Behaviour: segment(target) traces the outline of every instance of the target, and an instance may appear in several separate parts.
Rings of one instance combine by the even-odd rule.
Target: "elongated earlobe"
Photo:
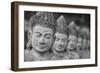
[[[32,48],[32,34],[31,30],[29,30],[28,35],[28,42],[26,46],[27,46],[27,49],[31,50]]]

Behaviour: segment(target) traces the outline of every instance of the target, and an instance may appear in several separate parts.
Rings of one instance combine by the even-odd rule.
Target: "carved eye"
[[[46,37],[45,35],[46,39],[50,39],[51,37],[51,35],[46,35]]]

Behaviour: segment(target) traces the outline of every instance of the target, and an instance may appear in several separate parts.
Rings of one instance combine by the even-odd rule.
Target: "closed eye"
[[[66,38],[63,38],[62,41],[65,42],[66,42]]]
[[[47,34],[44,36],[48,39],[52,38],[51,37],[51,34]]]
[[[35,36],[37,37],[41,37],[43,35],[39,32],[35,32]]]

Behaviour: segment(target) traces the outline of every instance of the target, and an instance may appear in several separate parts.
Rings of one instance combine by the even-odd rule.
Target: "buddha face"
[[[76,48],[77,38],[75,35],[69,35],[68,42],[67,49],[72,50]]]
[[[67,43],[67,38],[68,38],[66,34],[60,33],[58,32],[55,34],[56,38],[54,44],[53,50],[57,51],[58,52],[64,51],[66,49]]]
[[[83,49],[86,49],[88,44],[87,41],[87,39],[85,37],[83,40]]]
[[[77,47],[76,45],[77,50],[83,49],[82,48],[83,41],[81,37],[78,37],[77,42]]]
[[[53,30],[51,28],[45,27],[38,25],[37,25],[33,27],[32,38],[32,46],[35,51],[40,52],[45,52],[49,50],[51,46],[51,45],[53,42]]]

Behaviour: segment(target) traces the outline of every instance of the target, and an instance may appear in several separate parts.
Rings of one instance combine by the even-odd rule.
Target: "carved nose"
[[[40,46],[41,45],[45,45],[45,41],[44,37],[41,37],[39,41]]]

